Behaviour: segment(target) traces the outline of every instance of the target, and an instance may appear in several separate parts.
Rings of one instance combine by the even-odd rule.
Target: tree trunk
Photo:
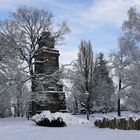
[[[18,98],[17,105],[17,116],[20,117],[20,103]]]
[[[89,98],[87,100],[87,120],[89,120],[90,107]]]
[[[120,95],[118,95],[118,103],[117,101],[118,105],[118,116],[121,116],[121,108],[120,99]],[[121,91],[121,86],[122,82],[120,77],[119,82],[119,91]]]
[[[32,106],[31,109],[31,114],[32,116],[36,115],[36,104],[33,100],[31,106]]]
[[[32,92],[31,103],[31,116],[34,116],[36,113],[37,105],[35,101],[35,97],[36,98],[34,93],[35,91],[36,85],[37,87],[35,77],[34,75],[33,66],[31,65],[32,63],[31,64],[32,60],[30,60],[30,66],[29,64],[31,78],[31,88]]]
[[[120,98],[118,98],[118,116],[121,116],[121,111],[120,102]]]

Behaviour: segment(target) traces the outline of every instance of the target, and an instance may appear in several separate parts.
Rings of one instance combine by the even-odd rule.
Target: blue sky
[[[35,7],[48,10],[52,12],[54,15],[54,22],[59,23],[60,23],[65,20],[71,29],[71,33],[67,35],[66,34],[66,39],[63,41],[64,45],[58,46],[57,47],[60,51],[61,55],[60,56],[60,63],[64,63],[62,64],[68,63],[75,59],[78,51],[80,42],[82,39],[91,41],[93,46],[93,50],[94,54],[101,52],[103,52],[105,55],[107,57],[111,49],[117,48],[117,41],[119,37],[121,34],[121,26],[123,22],[123,21],[127,19],[127,12],[130,7],[131,6],[135,6],[139,8],[140,8],[140,0],[0,0],[0,19],[2,20],[8,17],[8,13],[9,11],[13,11],[18,7],[22,5],[32,6]]]

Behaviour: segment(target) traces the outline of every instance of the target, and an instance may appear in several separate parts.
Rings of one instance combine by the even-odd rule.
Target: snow
[[[102,117],[113,119],[111,118],[117,117],[115,118],[120,118],[120,117],[117,116],[117,112],[113,112],[105,114],[99,113],[97,113],[93,115],[91,115],[93,121],[95,121],[96,118],[100,119],[104,118]],[[134,119],[139,119],[140,117],[140,113],[136,113],[128,111],[122,111],[121,114],[121,118],[125,118],[128,119],[130,117],[132,117]]]
[[[31,119],[35,122],[39,122],[45,118],[49,119],[50,121],[54,120],[58,118],[62,118],[63,120],[66,124],[67,125],[76,125],[89,124],[89,121],[85,119],[81,118],[79,118],[75,117],[68,113],[62,113],[58,112],[54,113],[50,113],[50,111],[44,111],[40,114],[38,114],[32,117]]]
[[[29,121],[25,118],[1,118],[0,121],[0,140],[130,140],[134,139],[135,140],[139,140],[140,138],[140,132],[137,130],[116,130],[105,128],[107,129],[102,129],[95,127],[94,126],[93,121],[97,116],[97,118],[103,114],[94,114],[90,119],[90,124],[82,125],[70,125],[66,127],[56,128],[44,127],[36,126],[33,122]],[[86,117],[85,115],[81,116],[82,115],[78,116],[77,115],[73,117],[81,118],[85,118]],[[115,113],[111,113],[107,116],[110,116],[114,114],[116,114],[116,111]],[[130,114],[130,112],[126,112],[126,114]]]

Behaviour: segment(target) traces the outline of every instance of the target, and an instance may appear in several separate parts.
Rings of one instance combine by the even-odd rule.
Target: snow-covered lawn
[[[60,128],[41,127],[37,126],[32,122],[27,120],[24,118],[8,118],[0,119],[0,140],[133,140],[140,140],[140,131],[134,130],[129,131],[119,130],[105,129],[101,129],[94,127],[93,121],[95,118],[96,117],[102,117],[102,114],[95,114],[93,118],[92,116],[91,119],[90,124],[78,125],[71,125],[66,127]],[[130,112],[129,112],[125,113],[123,114],[126,115],[130,114]],[[114,115],[112,112],[109,116]],[[84,116],[76,116],[79,117],[86,117]]]

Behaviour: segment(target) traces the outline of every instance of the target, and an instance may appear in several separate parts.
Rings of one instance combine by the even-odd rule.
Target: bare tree
[[[121,106],[120,101],[122,96],[125,96],[125,90],[131,86],[132,85],[132,81],[129,80],[131,79],[130,76],[131,76],[130,69],[131,62],[132,62],[130,58],[127,54],[126,52],[126,48],[122,46],[121,45],[121,41],[120,43],[117,51],[111,52],[110,57],[110,68],[112,68],[113,72],[112,76],[115,78],[117,90],[117,97],[118,95],[117,99],[118,111],[118,116],[121,116]]]
[[[22,6],[24,7],[20,7],[14,12],[10,13],[10,18],[6,20],[1,22],[0,27],[1,38],[0,38],[2,46],[3,45],[11,47],[9,48],[14,48],[15,52],[18,56],[23,62],[24,66],[24,69],[28,71],[28,76],[26,80],[30,79],[31,81],[31,88],[32,92],[35,92],[36,80],[37,76],[35,73],[34,69],[35,59],[34,61],[37,52],[38,46],[38,40],[41,36],[42,32],[47,31],[51,32],[56,44],[59,43],[60,40],[64,39],[64,35],[69,32],[69,30],[68,26],[64,23],[62,23],[57,26],[53,27],[52,17],[53,17],[52,13],[47,11],[37,9],[37,8]],[[33,101],[33,107],[32,114],[35,114],[35,105]]]
[[[80,47],[79,49],[78,56],[77,60],[72,62],[72,69],[71,67],[68,71],[67,69],[67,76],[69,75],[68,79],[70,79],[71,85],[71,91],[73,95],[75,101],[75,105],[78,106],[78,103],[81,109],[84,108],[84,111],[86,107],[89,113],[90,109],[91,97],[91,95],[93,92],[93,78],[94,66],[93,57],[92,46],[90,41],[83,41],[85,40],[81,41]],[[88,92],[89,94],[87,98],[85,94],[85,93]]]
[[[127,93],[127,106],[133,106],[133,110],[138,111],[139,111],[139,100],[140,96],[139,87],[140,79],[139,75],[140,67],[140,46],[139,48],[140,42],[140,14],[135,7],[131,7],[128,11],[128,19],[124,21],[123,26],[122,24],[123,35],[120,40],[119,43],[122,47],[125,52],[125,57],[129,58],[129,62],[130,62],[129,68],[127,76],[127,80],[129,87],[129,89]]]

